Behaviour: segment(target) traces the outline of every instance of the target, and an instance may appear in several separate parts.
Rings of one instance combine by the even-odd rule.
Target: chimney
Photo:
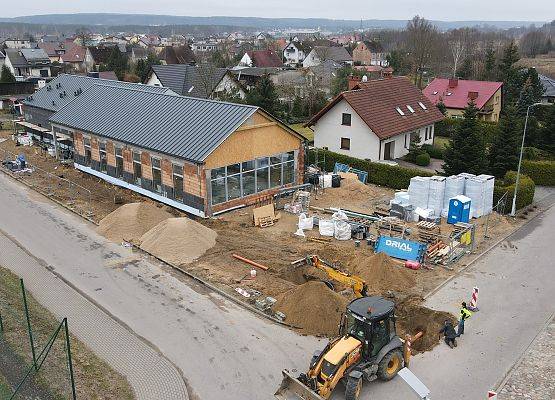
[[[457,87],[458,83],[458,78],[454,77],[455,78],[450,78],[449,81],[448,86],[449,88],[453,88]]]
[[[478,97],[478,92],[474,91],[469,91],[468,94],[468,99],[472,100],[473,101],[477,99]]]
[[[349,91],[353,89],[354,87],[358,85],[358,84],[361,80],[361,77],[355,76],[351,74],[348,78],[348,89]]]

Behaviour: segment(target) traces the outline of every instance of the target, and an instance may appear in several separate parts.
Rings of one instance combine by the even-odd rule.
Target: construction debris
[[[261,264],[255,262],[249,259],[248,259],[236,254],[232,254],[232,258],[233,257],[248,264],[256,267],[266,271],[266,270],[270,269],[268,267]]]

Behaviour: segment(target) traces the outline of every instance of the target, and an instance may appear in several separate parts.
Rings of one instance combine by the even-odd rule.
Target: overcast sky
[[[246,16],[269,17],[299,17],[303,18],[316,17],[339,19],[408,19],[417,14],[429,19],[442,20],[512,20],[545,21],[555,19],[555,0],[379,0],[299,0],[295,1],[285,0],[153,0],[59,0],[52,1],[36,0],[28,0],[17,2],[7,0],[2,9],[3,16],[8,17],[39,14],[101,12],[160,14],[196,16]]]

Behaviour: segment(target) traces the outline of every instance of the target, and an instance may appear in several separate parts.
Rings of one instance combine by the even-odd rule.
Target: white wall
[[[250,57],[246,52],[240,61],[239,64],[239,65],[244,66],[252,66],[252,61]]]
[[[222,80],[218,84],[214,90],[215,93],[223,92],[232,93],[236,89],[241,99],[245,99],[245,93],[238,83],[227,74],[225,74]]]
[[[306,57],[303,62],[303,67],[306,68],[313,66],[315,66],[321,64],[321,60],[319,58],[317,54],[313,49]]]
[[[153,72],[146,83],[146,85],[153,86],[162,86],[162,85],[156,74]]]
[[[314,131],[314,143],[316,147],[321,148],[326,147],[331,151],[362,159],[378,160],[379,140],[378,138],[345,100],[342,100],[320,118],[316,124],[312,128]],[[342,113],[351,113],[351,126],[346,126],[342,125]],[[350,138],[350,150],[344,150],[340,148],[342,138]]]

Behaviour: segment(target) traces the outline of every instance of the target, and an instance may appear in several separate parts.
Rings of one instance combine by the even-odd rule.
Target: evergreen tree
[[[555,155],[555,106],[552,105],[547,107],[546,117],[543,126],[541,130],[540,135],[537,146],[542,149],[546,150]]]
[[[303,107],[303,103],[302,99],[298,96],[295,96],[292,106],[291,111],[291,116],[295,118],[297,120],[301,120],[305,118],[306,117],[305,108]]]
[[[124,75],[128,68],[128,60],[126,56],[119,50],[118,46],[114,46],[107,60],[107,65],[106,63],[105,69],[110,71],[114,71],[119,80],[123,79]]]
[[[2,68],[0,76],[0,83],[12,83],[16,82],[15,76],[12,73],[9,68],[5,65],[3,65]]]
[[[362,77],[364,74],[364,72],[355,69],[350,66],[346,66],[342,68],[335,71],[335,76],[331,83],[331,95],[335,96],[344,91],[348,91],[348,86],[349,76],[352,75]]]
[[[144,83],[148,77],[150,70],[152,65],[160,65],[161,63],[159,59],[153,54],[148,54],[147,59],[139,59],[135,66],[135,74],[140,77],[140,81]]]
[[[246,103],[252,105],[260,107],[270,114],[276,114],[279,110],[279,104],[278,95],[275,87],[268,75],[264,75],[250,91],[246,94]]]
[[[462,79],[469,79],[473,77],[473,70],[472,61],[470,57],[466,57],[461,65],[458,69],[457,72],[457,76]]]
[[[447,114],[447,110],[446,106],[441,98],[440,100],[436,105],[436,106],[443,115],[445,115]]]
[[[484,66],[484,74],[483,76],[484,80],[494,80],[497,75],[496,66],[496,55],[494,50],[491,44],[486,50]]]
[[[486,172],[488,163],[486,157],[485,145],[477,118],[478,108],[471,101],[466,108],[463,115],[465,117],[454,133],[445,151],[443,168],[447,175],[454,175],[463,172],[478,174]]]
[[[503,177],[508,170],[516,170],[518,163],[521,140],[522,130],[521,121],[517,114],[515,106],[509,106],[500,121],[499,126],[495,135],[489,151],[490,172],[495,176],[499,178]]]
[[[504,83],[503,92],[503,107],[513,105],[519,100],[522,83],[522,75],[518,69],[513,65],[520,59],[518,49],[513,40],[504,50],[503,57],[499,66],[498,79]]]
[[[530,105],[541,101],[541,98],[545,90],[534,67],[521,71],[523,83],[518,102],[517,103],[517,110],[519,115],[523,117],[526,115],[527,109]]]

